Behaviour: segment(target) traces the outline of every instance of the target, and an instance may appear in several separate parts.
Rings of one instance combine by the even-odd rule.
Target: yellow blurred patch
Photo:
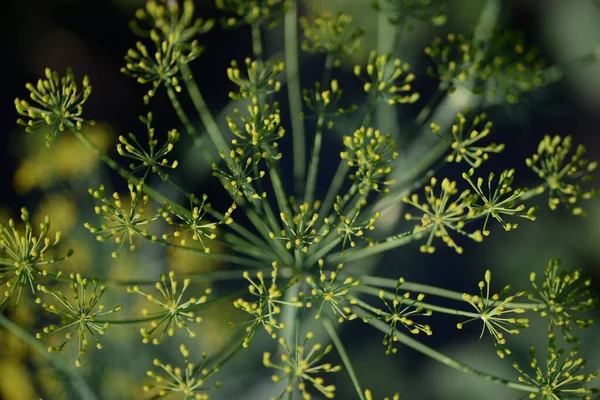
[[[42,141],[27,141],[27,154],[22,160],[14,176],[13,186],[19,194],[25,194],[33,189],[46,187],[53,181],[59,179],[70,179],[75,177],[89,174],[97,168],[99,158],[73,135],[62,135],[50,148],[46,147]],[[85,126],[83,131],[93,143],[105,152],[113,141],[114,133],[107,124],[97,124],[93,126]]]

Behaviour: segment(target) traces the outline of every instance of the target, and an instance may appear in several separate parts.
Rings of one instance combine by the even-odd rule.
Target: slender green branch
[[[268,173],[271,180],[274,191],[279,209],[292,217],[293,214],[287,199],[285,190],[279,172],[278,165],[271,158],[269,161],[270,165],[268,169]]]
[[[206,160],[209,164],[213,162],[213,158],[208,150],[205,146],[200,136],[191,122],[185,113],[181,104],[174,90],[171,86],[167,86],[167,92],[168,96],[176,113],[191,139],[196,147],[203,150],[203,154]]]
[[[181,69],[185,84],[189,95],[199,116],[215,146],[219,151],[223,150],[227,153],[230,148],[212,115],[196,83],[188,64],[181,64]]]
[[[298,47],[298,19],[297,15],[298,9],[297,1],[293,0],[285,15],[284,22],[285,32],[284,36],[286,76],[288,81],[287,88],[291,119],[292,124],[294,156],[294,189],[297,196],[302,192],[302,186],[305,182],[306,166],[306,149],[304,123],[300,118],[302,111],[302,103],[300,85]]]
[[[432,295],[460,301],[464,301],[463,297],[463,293],[453,291],[433,286],[406,281],[402,283],[401,290]],[[396,288],[399,280],[372,276],[364,276],[360,278],[362,284],[365,285],[375,286],[385,288]],[[530,310],[535,308],[542,309],[546,308],[546,304],[542,302],[532,302],[528,303],[514,302],[502,304],[505,308],[520,308]],[[497,302],[492,301],[488,302],[492,305]],[[485,302],[485,298],[481,300]]]
[[[414,121],[417,126],[424,124],[440,101],[443,97],[445,93],[445,90],[440,83],[426,104],[421,110],[417,116]]]
[[[258,22],[255,22],[251,24],[252,45],[252,49],[254,58],[258,65],[262,68],[263,58],[264,58],[263,53],[263,49],[261,35],[260,26]]]
[[[501,384],[514,389],[532,393],[538,393],[539,389],[528,385],[498,377],[473,368],[467,365],[453,359],[423,344],[398,330],[394,330],[394,333],[400,343],[412,348],[431,358],[459,371],[469,374],[490,382]],[[387,333],[389,326],[384,322],[373,318],[369,318],[368,323],[382,332]],[[366,313],[361,311],[363,317]]]
[[[298,326],[299,309],[295,306],[289,305],[294,298],[298,298],[302,284],[300,282],[289,287],[285,292],[283,303],[289,303],[282,307],[281,320],[285,328],[282,334],[286,341],[290,344],[295,344],[297,337],[296,333]],[[282,347],[278,349],[282,352]]]
[[[323,324],[339,354],[356,390],[358,396],[360,400],[365,400],[363,389],[361,387],[356,374],[354,370],[351,362],[348,356],[343,344],[338,335],[335,328],[332,323],[329,319],[324,319]]]
[[[160,244],[169,247],[194,252],[204,257],[224,261],[255,268],[263,268],[266,264],[263,262],[229,254],[212,252],[206,253],[204,249],[197,247],[191,247],[169,242],[166,240],[159,238],[142,235],[151,242]]]
[[[165,316],[165,311],[154,313],[146,317],[142,318],[131,319],[111,320],[95,320],[94,322],[99,324],[103,324],[107,323],[109,324],[124,325],[131,324],[142,323],[164,318]],[[234,297],[238,297],[248,292],[247,288],[244,288],[221,297],[210,300],[203,303],[197,304],[190,306],[185,309],[186,312],[190,311],[194,311],[205,307],[217,302]]]
[[[427,230],[416,232],[413,230],[388,238],[381,242],[375,243],[373,246],[369,246],[354,250],[351,250],[345,253],[342,252],[331,255],[325,258],[326,262],[334,264],[342,261],[345,257],[353,261],[358,260],[373,255],[398,247],[405,245],[413,241],[422,238],[427,231]]]
[[[328,215],[332,208],[339,191],[347,175],[350,168],[347,162],[340,160],[340,162],[332,180],[322,205],[321,207],[321,211],[324,215]]]
[[[63,359],[57,356],[53,356],[48,352],[46,347],[38,340],[31,335],[24,329],[7,318],[0,314],[0,325],[37,351],[44,357],[50,361],[58,370],[68,376],[74,390],[82,400],[97,400],[97,398],[83,378],[65,363]]]
[[[315,135],[314,142],[309,165],[308,176],[306,186],[306,192],[305,201],[311,204],[314,200],[314,196],[316,188],[317,177],[318,167],[320,159],[320,154],[322,143],[322,136],[325,119],[323,115],[320,115],[317,120],[317,126]]]
[[[416,307],[422,307],[429,310],[446,314],[454,315],[458,315],[470,318],[481,318],[481,315],[477,313],[468,312],[451,308],[443,307],[415,300],[411,300],[410,304]],[[383,293],[383,297],[389,300],[394,300],[397,298],[395,293],[387,292],[380,289],[371,287],[364,285],[359,285],[354,288],[354,290],[368,294],[378,297]]]

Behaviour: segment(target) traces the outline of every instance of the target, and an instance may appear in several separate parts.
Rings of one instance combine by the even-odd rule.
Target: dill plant
[[[50,217],[36,230],[23,208],[20,227],[14,220],[0,223],[0,307],[14,307],[30,299],[61,319],[42,329],[37,338],[62,334],[62,342],[47,349],[58,352],[75,339],[76,365],[84,363],[92,339],[101,350],[97,335],[110,335],[114,324],[139,327],[143,343],[157,344],[203,333],[200,313],[209,303],[228,302],[245,316],[244,322],[229,325],[243,334],[218,355],[179,345],[183,361],[174,366],[155,358],[143,389],[153,398],[175,394],[184,399],[205,399],[220,386],[219,370],[253,345],[257,335],[267,334],[273,341],[262,357],[262,365],[272,371],[275,399],[335,397],[336,387],[327,381],[333,373],[349,373],[358,399],[373,400],[372,390],[362,386],[338,332],[340,325],[368,324],[382,334],[382,351],[392,356],[400,345],[409,347],[460,371],[520,391],[531,399],[589,399],[598,390],[587,385],[596,373],[583,371],[586,362],[573,347],[579,329],[593,325],[585,313],[596,305],[589,280],[551,260],[543,271],[531,271],[531,289],[514,292],[509,285],[495,293],[490,269],[486,271],[476,290],[468,286],[460,293],[399,278],[386,279],[344,267],[355,261],[416,242],[424,258],[443,245],[463,254],[465,241],[488,241],[494,229],[514,230],[521,221],[535,221],[535,208],[528,203],[535,196],[547,196],[549,208],[567,207],[576,216],[585,214],[582,202],[593,197],[595,191],[587,186],[598,163],[585,159],[583,146],[575,146],[569,136],[545,136],[525,163],[539,179],[532,188],[518,187],[514,168],[483,175],[478,167],[505,150],[504,144],[490,141],[494,129],[484,110],[497,102],[516,103],[546,82],[545,65],[535,49],[527,47],[520,35],[493,28],[499,2],[488,0],[471,35],[448,34],[423,49],[433,65],[425,72],[439,81],[437,91],[414,121],[440,137],[437,145],[399,181],[394,174],[400,156],[392,135],[379,129],[376,116],[388,109],[421,102],[416,85],[418,74],[408,63],[380,49],[370,49],[366,65],[356,65],[352,70],[364,90],[364,104],[347,104],[337,75],[341,57],[358,51],[364,31],[354,25],[352,15],[327,13],[311,18],[298,18],[298,3],[288,0],[216,0],[223,16],[220,22],[197,17],[192,0],[149,0],[136,14],[131,26],[140,39],[126,54],[122,72],[149,88],[142,100],[151,108],[156,94],[165,91],[184,130],[212,166],[213,178],[229,193],[230,203],[213,207],[206,194],[191,194],[171,180],[180,162],[172,158],[180,137],[180,131],[156,132],[152,112],[140,117],[144,130],[120,137],[116,149],[122,159],[115,159],[92,142],[85,132],[84,106],[92,91],[90,79],[48,69],[35,84],[26,84],[29,99],[15,99],[20,125],[33,134],[45,128],[48,147],[71,133],[128,183],[129,196],[105,193],[105,187],[89,188],[98,218],[84,225],[116,259],[143,241],[231,264],[228,270],[177,277],[172,270],[153,280],[121,281],[61,272],[59,263],[73,254],[53,254],[61,234],[49,237]],[[531,325],[534,312],[547,319],[547,362],[540,362],[533,347],[531,370],[513,361],[517,379],[497,377],[452,359],[416,339],[423,335],[435,335],[438,312],[456,317],[457,334],[469,324],[480,324],[481,336],[490,335],[501,363],[513,358],[509,340]],[[241,62],[233,60],[224,72],[233,84],[229,96],[240,105],[225,119],[229,132],[222,131],[209,110],[193,72],[193,62],[203,56],[202,35],[218,25],[225,29],[250,26],[253,53]],[[439,25],[446,23],[444,0],[378,0],[373,5],[399,30],[416,19]],[[437,124],[434,111],[440,96],[452,96],[458,89],[470,92],[470,107],[460,110],[451,124]],[[394,204],[404,204],[403,215],[410,229],[382,239],[372,237],[382,213]],[[344,115],[356,115],[361,122],[343,136],[341,153],[332,155],[323,146],[323,135]],[[122,317],[124,306],[101,302],[107,290],[141,296],[148,304],[139,317]],[[285,60],[266,60],[263,48],[264,31],[284,23]],[[324,55],[323,78],[316,82],[301,82],[298,51]],[[321,157],[339,156],[339,166],[322,200],[318,197],[317,184],[326,183],[319,173]],[[245,282],[244,289],[224,294],[193,283],[223,279]],[[172,184],[186,198],[182,205],[154,187],[160,180]],[[446,177],[443,167],[451,162],[463,167],[462,181]],[[278,100],[286,91],[291,119],[286,121]],[[292,182],[282,166],[282,158],[293,158]],[[2,325],[22,335],[28,334],[3,316]],[[280,144],[291,136],[293,153],[284,152]],[[308,141],[305,125],[315,124],[315,136]],[[194,116],[179,101],[189,95]],[[343,363],[337,366],[328,359],[335,350]],[[192,122],[198,117],[207,133],[202,134]]]

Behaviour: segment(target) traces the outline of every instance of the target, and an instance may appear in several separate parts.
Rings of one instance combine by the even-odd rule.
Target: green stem
[[[268,169],[268,171],[272,184],[276,198],[279,209],[288,215],[293,216],[293,214],[286,197],[286,194],[279,173],[278,165],[274,162],[272,158],[269,158],[269,162],[270,166]]]
[[[175,248],[189,251],[197,253],[204,257],[214,259],[230,262],[235,264],[242,265],[254,268],[264,268],[265,264],[263,262],[256,260],[250,260],[245,257],[241,257],[233,255],[221,253],[215,253],[211,252],[207,253],[202,248],[194,247],[189,247],[169,242],[163,239],[159,238],[150,238],[152,237],[141,235],[153,243],[157,243],[163,245],[167,247]]]
[[[347,175],[350,168],[347,162],[341,159],[333,178],[321,207],[321,211],[323,215],[328,215],[332,208],[339,191]]]
[[[311,205],[314,200],[314,196],[316,188],[316,184],[317,176],[320,154],[322,143],[322,133],[325,119],[323,115],[319,115],[317,122],[317,125],[314,143],[311,155],[308,173],[308,177],[306,185],[306,194],[305,201]]]
[[[282,335],[289,345],[292,346],[296,343],[297,336],[298,322],[299,309],[292,305],[282,305],[281,321],[284,325],[285,328]],[[301,286],[302,286],[301,281],[289,287],[284,294],[284,303],[291,303],[293,298],[298,298]],[[281,352],[282,347],[278,348]]]
[[[454,315],[458,315],[470,318],[481,318],[481,314],[463,311],[451,308],[444,307],[438,306],[431,304],[413,300],[410,300],[410,305],[417,307],[422,307],[428,310],[446,314]],[[372,295],[378,297],[381,293],[384,298],[392,301],[397,299],[397,295],[394,293],[384,291],[380,289],[367,286],[363,285],[355,286],[356,291]]]
[[[378,55],[387,54],[393,55],[397,40],[399,39],[399,33],[401,25],[391,24],[388,19],[388,13],[382,10],[377,13],[377,51]],[[394,138],[398,138],[400,133],[398,124],[397,115],[398,107],[390,106],[387,102],[379,101],[376,107],[376,127],[384,133],[391,133]],[[389,73],[393,66],[391,63],[387,66],[385,73]]]
[[[169,86],[167,88],[167,93],[173,107],[181,122],[184,126],[188,134],[192,140],[194,145],[200,149],[203,149],[203,153],[205,158],[209,164],[214,161],[210,153],[204,145],[200,136],[191,122],[185,113],[181,104],[173,88]]]
[[[463,297],[463,293],[453,291],[433,286],[417,283],[404,281],[399,289],[413,292],[417,292],[460,301],[464,301]],[[364,276],[360,278],[362,284],[386,288],[396,288],[399,280],[370,276]],[[529,303],[512,302],[502,305],[507,308],[520,308],[530,310],[536,308],[542,309],[546,308],[546,304],[541,302]],[[490,301],[489,304],[494,304],[494,301]]]
[[[345,257],[350,260],[354,261],[373,255],[410,243],[411,241],[420,239],[426,231],[415,232],[413,231],[409,231],[399,235],[393,236],[383,241],[370,246],[350,251],[346,253],[339,253],[333,254],[325,258],[326,262],[334,264],[342,261]]]
[[[382,200],[374,205],[374,209],[383,212],[396,203],[401,201],[403,197],[409,194],[413,190],[419,187],[424,182],[420,182],[416,185],[411,183],[427,172],[436,161],[445,154],[450,147],[451,142],[447,140],[441,139],[430,151],[426,153],[416,165],[408,171],[406,176],[396,185],[398,189],[383,198]]]
[[[164,318],[170,311],[162,311],[164,312],[159,312],[154,315],[142,318],[132,319],[110,320],[96,320],[93,322],[100,324],[105,324],[105,323],[121,325],[130,324],[142,323]],[[190,306],[185,309],[186,312],[190,311],[194,311],[199,309],[204,308],[209,305],[233,297],[238,297],[248,292],[247,288],[244,288],[221,297],[210,300],[203,303],[198,304]]]
[[[187,64],[181,65],[181,70],[188,93],[198,114],[217,150],[223,150],[227,153],[229,149],[229,146],[214,119],[203,98],[190,69]]]
[[[255,22],[251,24],[252,45],[252,49],[254,58],[258,65],[262,68],[263,60],[263,48],[262,44],[260,26],[258,22]]]
[[[426,122],[426,121],[442,98],[445,93],[445,91],[439,84],[435,91],[423,109],[419,113],[415,119],[415,125],[419,126]]]
[[[490,382],[507,386],[507,387],[531,393],[538,393],[539,389],[531,386],[491,375],[479,370],[473,368],[467,365],[453,359],[425,345],[403,333],[397,330],[394,330],[395,337],[397,337],[399,342],[431,358],[459,371],[469,374]],[[387,333],[389,326],[384,322],[373,318],[369,318],[368,323],[382,332]],[[362,312],[363,315],[367,313]]]
[[[333,343],[336,348],[349,375],[360,400],[365,400],[364,393],[361,387],[356,374],[352,366],[352,364],[348,356],[343,344],[338,335],[335,328],[332,323],[329,319],[324,319],[323,324]]]
[[[43,345],[43,344],[31,335],[24,329],[7,318],[0,314],[0,325],[29,345],[47,359],[60,371],[69,377],[73,388],[78,395],[80,399],[87,400],[97,400],[97,398],[94,394],[91,389],[80,375],[74,372],[72,368],[67,365],[62,358],[52,356]]]
[[[284,25],[285,67],[288,84],[287,85],[288,98],[292,125],[292,131],[294,155],[294,189],[298,198],[303,189],[302,186],[305,182],[306,164],[306,151],[304,123],[300,118],[302,111],[302,103],[300,85],[298,47],[298,26],[297,14],[298,8],[297,1],[293,0],[284,18]]]

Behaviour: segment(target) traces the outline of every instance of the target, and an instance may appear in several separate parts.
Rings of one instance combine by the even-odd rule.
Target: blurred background
[[[23,84],[36,81],[47,67],[61,71],[70,66],[78,78],[88,75],[94,88],[83,114],[98,123],[86,131],[95,143],[114,155],[118,136],[133,132],[146,133],[137,117],[148,112],[141,99],[147,89],[119,72],[125,52],[137,41],[127,24],[143,0],[3,0],[0,4],[0,28],[5,38],[2,59],[4,81],[0,93],[0,164],[0,218],[16,217],[21,206],[27,206],[38,221],[47,213],[53,221],[53,229],[63,231],[63,248],[75,248],[75,254],[62,268],[116,279],[155,278],[169,269],[183,274],[229,267],[192,256],[143,245],[135,253],[124,252],[118,260],[110,259],[111,245],[98,243],[82,224],[93,219],[93,199],[86,193],[88,188],[106,184],[108,191],[126,191],[126,186],[73,137],[66,134],[47,149],[40,134],[27,135],[15,124],[14,98],[28,96]],[[583,269],[598,291],[600,279],[600,202],[596,199],[583,203],[588,215],[584,218],[572,216],[565,210],[549,212],[544,195],[533,200],[540,208],[536,223],[523,220],[516,231],[504,232],[496,225],[490,238],[479,244],[464,242],[465,254],[459,255],[440,246],[434,255],[421,255],[417,244],[403,247],[376,259],[365,260],[373,274],[442,286],[452,290],[474,292],[486,269],[492,269],[496,291],[509,282],[515,290],[527,290],[530,271],[542,271],[549,259],[559,258],[568,269]],[[492,140],[507,144],[503,154],[490,160],[485,168],[496,171],[514,167],[517,171],[516,186],[533,185],[536,177],[525,168],[524,159],[535,152],[537,144],[545,134],[573,135],[574,142],[586,145],[589,159],[600,159],[600,62],[568,65],[563,80],[536,91],[515,106],[501,104],[486,110],[494,125]],[[519,399],[521,393],[467,376],[402,346],[394,356],[385,356],[382,335],[363,323],[346,323],[340,333],[364,387],[372,388],[376,400],[400,391],[402,399],[444,400],[465,399]],[[87,354],[83,367],[76,370],[99,399],[144,399],[142,386],[149,382],[145,374],[155,356],[166,362],[179,363],[178,347],[182,339],[189,344],[193,358],[221,350],[236,333],[226,323],[239,317],[226,301],[205,310],[196,340],[175,338],[160,346],[142,345],[138,326],[112,326],[103,339],[104,349]],[[500,25],[523,32],[529,44],[538,46],[548,65],[566,64],[597,49],[600,44],[600,6],[594,0],[503,0]],[[436,82],[424,74],[428,62],[422,50],[435,37],[450,32],[469,32],[478,19],[482,0],[450,0],[447,25],[439,27],[413,20],[413,30],[404,32],[394,54],[411,63],[421,100],[414,105],[398,107],[396,136],[401,156],[416,160],[423,154],[406,152],[417,138],[402,134],[436,88]],[[0,399],[77,399],[71,383],[39,354],[14,335],[0,329]],[[250,29],[226,30],[218,27],[201,38],[207,50],[192,66],[202,91],[220,125],[233,108],[227,93],[233,88],[224,71],[233,58],[240,62],[251,54]],[[423,340],[429,345],[465,363],[502,377],[517,378],[510,360],[498,360],[488,337],[478,342],[479,329],[474,325],[457,332],[455,319],[435,315],[434,335]],[[302,1],[302,15],[326,11],[343,11],[354,15],[356,24],[367,30],[359,53],[334,72],[345,90],[347,103],[359,103],[362,96],[360,83],[351,77],[352,65],[363,62],[377,40],[377,14],[365,0]],[[257,338],[249,349],[218,374],[225,386],[210,397],[218,399],[265,399],[273,396],[270,372],[261,366],[262,338]],[[182,134],[181,145],[175,147],[180,166],[172,178],[195,193],[208,193],[214,207],[227,206],[227,195],[210,175],[210,169]],[[32,334],[48,323],[29,299],[23,299],[16,312],[6,309],[1,311]],[[513,340],[512,348],[515,359],[525,363],[530,345],[545,346],[545,323],[535,324]],[[158,133],[181,127],[166,95],[161,92],[150,104]],[[597,325],[582,332],[582,354],[587,357],[591,371],[600,369],[600,331]],[[134,316],[146,300],[120,289],[107,292],[106,304],[125,304],[129,310],[119,317]],[[356,121],[350,118],[339,123],[325,138],[324,150],[338,155],[341,136],[353,133]],[[321,79],[322,57],[308,55],[301,57],[303,88]],[[282,57],[282,25],[265,33],[266,55]],[[339,399],[355,399],[354,389],[344,372],[335,375]],[[337,162],[337,157],[323,157],[321,195],[325,192]],[[401,232],[398,207],[386,215],[383,233]],[[196,1],[198,16],[215,17],[219,15],[212,1]],[[283,143],[284,165],[291,165],[291,135],[287,135]],[[73,350],[66,349],[53,357],[75,358]],[[456,178],[462,170],[449,168],[441,173]],[[230,292],[233,286],[222,284],[215,291]],[[287,101],[280,95],[283,109]]]

